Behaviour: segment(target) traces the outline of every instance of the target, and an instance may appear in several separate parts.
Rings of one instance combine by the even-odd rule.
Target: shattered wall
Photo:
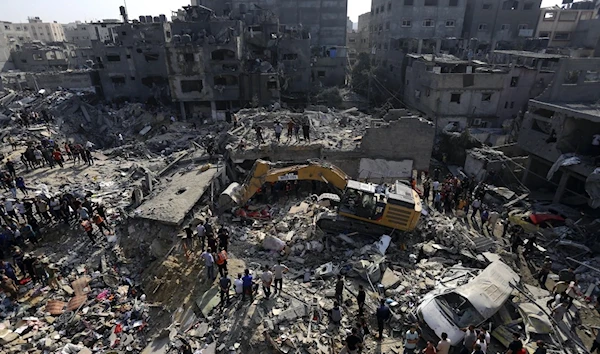
[[[600,65],[600,58],[564,58],[560,60],[560,66],[556,72],[553,82],[540,96],[536,97],[536,100],[548,102],[596,102],[600,97],[600,81],[590,74],[596,73]]]
[[[38,90],[41,89],[56,89],[60,87],[64,89],[81,89],[94,91],[95,83],[91,74],[95,74],[95,71],[88,70],[90,71],[72,71],[58,72],[36,73],[27,73],[26,75],[27,84],[30,88]]]
[[[310,90],[311,84],[310,80],[311,74],[310,43],[310,38],[294,38],[291,36],[285,36],[279,43],[279,62],[283,65],[284,77],[284,82],[281,89],[290,93],[306,93]]]
[[[121,98],[125,99],[144,100],[151,98],[159,100],[169,96],[169,89],[167,77],[166,52],[165,45],[171,36],[170,23],[147,23],[143,24],[125,24],[114,29],[119,33],[119,41],[116,45],[97,42],[92,42],[105,98],[110,100]]]
[[[368,128],[362,138],[360,149],[365,156],[397,161],[410,159],[414,161],[414,169],[421,170],[428,170],[433,147],[433,143],[435,134],[435,129],[432,123],[420,117],[403,117],[385,124],[382,122],[375,127]],[[396,114],[395,110],[392,110],[387,113],[392,116]]]

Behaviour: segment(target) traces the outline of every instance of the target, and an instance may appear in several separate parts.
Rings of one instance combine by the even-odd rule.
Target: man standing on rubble
[[[478,198],[474,198],[476,199],[472,202],[471,208],[472,206],[472,210],[471,219],[476,222],[475,219],[476,215],[479,210],[481,206],[481,202]]]
[[[366,298],[366,294],[363,285],[359,285],[359,289],[357,297],[357,302],[359,311],[358,315],[361,316],[362,316],[364,312],[364,307]]]
[[[281,123],[277,120],[276,119],[274,126],[274,130],[276,139],[279,144],[281,136],[283,129],[283,127]]]
[[[273,280],[273,274],[270,270],[268,265],[265,265],[264,271],[261,275],[262,287],[263,285],[263,291],[267,300],[269,300],[271,293],[271,288],[270,290]]]
[[[416,330],[416,325],[412,324],[410,328],[405,334],[404,353],[405,354],[412,354],[415,352],[420,335],[419,334]]]
[[[461,354],[470,354],[473,350],[474,345],[477,339],[477,333],[476,333],[474,325],[470,325],[466,328],[461,329],[465,332],[465,334],[463,342],[463,347],[461,351]]]
[[[230,291],[231,285],[231,281],[228,276],[228,272],[226,270],[219,281],[220,288],[221,302],[221,308],[224,308],[225,306],[230,304],[229,289]]]
[[[513,335],[513,341],[509,344],[508,349],[505,354],[519,354],[523,348],[523,344],[521,340],[520,339],[520,335],[518,332],[514,332]]]
[[[265,142],[265,141],[262,134],[262,127],[258,126],[260,125],[255,125],[254,129],[256,132],[257,141],[259,145]]]
[[[250,274],[248,269],[245,269],[244,273],[246,274],[242,277],[243,286],[242,301],[245,301],[247,295],[251,296],[250,297],[251,301],[253,301],[253,278]]]
[[[229,234],[229,232],[227,228],[223,226],[219,229],[218,233],[219,243],[219,247],[224,249],[226,251],[228,250]]]
[[[391,312],[389,308],[386,306],[385,299],[381,299],[380,302],[380,306],[377,308],[376,313],[376,317],[378,325],[378,331],[379,335],[378,340],[383,340],[383,334],[385,322],[389,320],[391,316]],[[413,330],[416,328],[412,325],[411,330]],[[416,346],[416,344],[414,348],[413,346],[413,351]],[[406,350],[406,345],[405,348]]]
[[[343,302],[343,297],[344,283],[343,278],[341,274],[338,274],[337,277],[337,281],[335,287],[335,297],[338,302],[338,303],[342,304]]]
[[[288,267],[282,264],[280,260],[278,260],[278,263],[273,267],[274,273],[274,282],[275,288],[274,293],[276,294],[278,290],[278,286],[279,287],[279,291],[282,291],[283,273],[285,273],[289,271]]]
[[[306,116],[302,124],[303,137],[306,142],[307,140],[310,144],[310,131],[309,118],[310,117]]]
[[[205,245],[206,229],[204,226],[204,222],[203,221],[199,221],[201,222],[196,226],[197,235],[200,242],[200,249],[204,249]]]
[[[224,275],[223,274],[227,273],[227,253],[225,249],[221,247],[221,251],[216,255],[216,259],[215,261],[218,267],[219,273],[222,277]]]
[[[212,250],[213,249],[209,248],[207,250],[202,253],[201,258],[204,259],[207,272],[207,278],[209,282],[215,281],[214,280],[215,276],[214,275],[214,262],[215,264],[214,258],[212,254]]]

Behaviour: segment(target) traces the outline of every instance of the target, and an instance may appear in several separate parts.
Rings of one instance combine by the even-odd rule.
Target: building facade
[[[464,31],[462,37],[466,39],[476,39],[478,48],[502,49],[498,47],[511,47],[511,43],[519,43],[534,35],[540,11],[541,0],[502,0],[498,1],[490,0],[467,0],[467,6],[465,17]]]
[[[103,20],[102,22],[84,23],[79,22],[71,24],[63,25],[65,36],[67,42],[76,44],[79,47],[92,47],[92,41],[110,42],[114,42],[118,39],[118,34],[115,29],[124,23],[116,20]]]
[[[497,111],[506,73],[504,70],[493,70],[488,66],[458,59],[451,56],[442,56],[408,54],[405,78],[404,102],[411,108],[421,111],[434,122],[438,132],[445,130],[463,130],[471,126],[484,127],[491,127],[497,124]]]
[[[549,38],[548,47],[566,47],[570,45],[578,26],[578,22],[590,20],[595,16],[596,10],[592,8],[590,9],[573,9],[575,8],[563,9],[555,7],[547,8],[542,9],[536,32],[536,37]]]
[[[600,66],[600,59],[596,58],[578,59],[564,58],[550,86],[541,95],[530,101],[519,135],[518,145],[530,155],[523,178],[523,183],[533,188],[545,188],[553,192],[553,202],[580,205],[591,201],[586,191],[586,182],[589,176],[593,174],[597,165],[598,147],[593,145],[594,137],[600,133],[600,107],[598,103],[600,99],[600,79],[596,71]],[[565,154],[578,157],[580,162],[569,166],[561,166],[559,158]]]
[[[467,0],[404,0],[400,1],[382,0],[373,0],[370,15],[369,31],[371,36],[371,46],[375,49],[377,57],[385,57],[387,52],[393,50],[399,50],[406,47],[402,44],[412,40],[417,41],[416,53],[420,53],[423,47],[431,46],[430,50],[439,51],[443,38],[461,38]],[[429,44],[423,40],[433,40]]]
[[[56,22],[44,22],[38,17],[30,17],[27,24],[18,24],[24,27],[28,30],[33,40],[38,40],[43,41],[48,43],[55,42],[62,42],[66,41],[64,30],[62,25]]]

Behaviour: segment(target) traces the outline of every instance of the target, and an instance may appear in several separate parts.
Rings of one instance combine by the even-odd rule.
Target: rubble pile
[[[315,106],[301,112],[296,112],[284,109],[273,111],[269,111],[262,109],[243,109],[236,113],[240,126],[231,131],[230,149],[244,150],[252,147],[251,143],[256,141],[255,126],[263,127],[263,137],[267,142],[276,143],[274,129],[275,122],[280,122],[284,128],[284,133],[280,144],[298,145],[301,141],[307,143],[302,137],[301,130],[299,138],[292,137],[288,139],[287,130],[287,125],[290,121],[300,126],[305,125],[310,126],[310,144],[321,144],[325,147],[341,150],[351,150],[356,148],[362,135],[374,119],[354,109],[339,112],[324,107],[320,110],[314,110]]]

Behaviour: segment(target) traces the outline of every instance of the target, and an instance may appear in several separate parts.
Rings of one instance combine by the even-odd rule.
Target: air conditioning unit
[[[480,118],[477,118],[473,120],[472,126],[480,126],[482,122]]]

